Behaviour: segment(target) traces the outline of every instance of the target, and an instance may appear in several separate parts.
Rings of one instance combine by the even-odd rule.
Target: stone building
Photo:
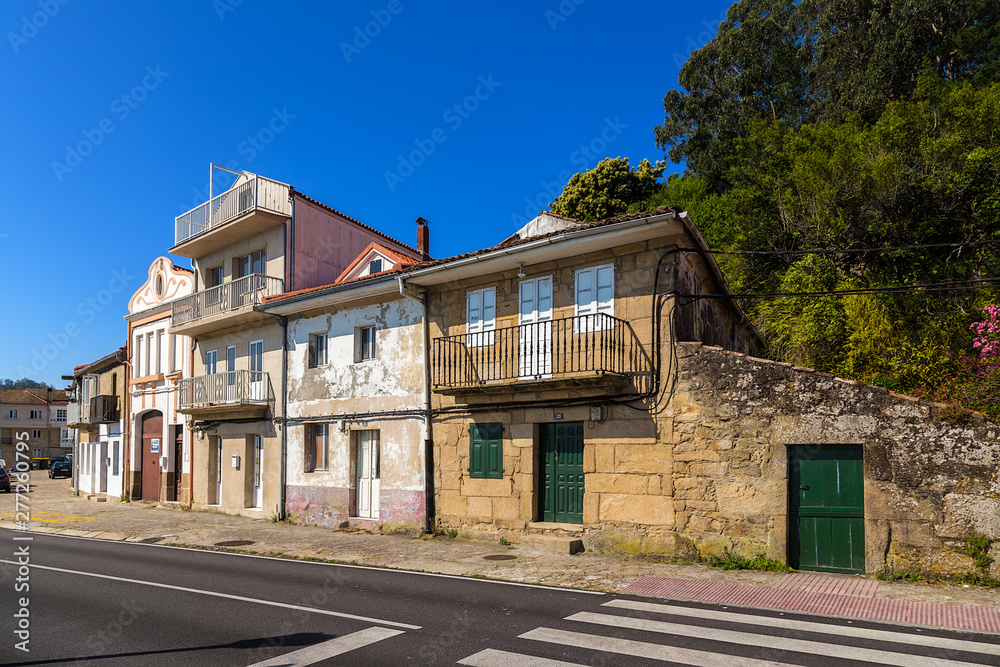
[[[679,209],[665,209],[588,224],[545,213],[496,247],[415,267],[403,276],[408,286],[425,290],[431,342],[427,362],[432,392],[436,520],[443,527],[500,534],[514,541],[542,533],[592,540],[613,530],[665,545],[674,542],[671,423],[662,410],[670,401],[663,393],[678,336],[684,336],[742,350],[754,349],[759,339],[730,299],[678,300],[677,294],[727,294],[722,276],[688,217]]]
[[[12,467],[19,462],[14,450],[18,442],[26,442],[28,447],[27,456],[31,458],[43,458],[47,459],[72,453],[73,435],[67,427],[67,398],[64,391],[40,388],[0,391],[0,459]]]
[[[952,575],[974,569],[964,550],[964,538],[975,533],[1000,541],[1000,426],[978,415],[784,363],[773,362],[694,343],[679,343],[669,391],[672,397],[665,414],[671,439],[663,460],[664,471],[672,477],[673,502],[663,509],[664,524],[674,535],[670,550],[679,555],[717,553],[725,546],[745,554],[764,553],[797,568],[838,572],[919,571]],[[999,573],[1000,548],[993,547],[993,576]]]
[[[119,498],[124,494],[126,480],[125,467],[123,411],[125,402],[127,376],[126,361],[128,357],[124,346],[95,361],[75,368],[70,389],[74,403],[73,418],[68,426],[77,431],[77,441],[74,453],[74,476],[78,493],[106,498]]]

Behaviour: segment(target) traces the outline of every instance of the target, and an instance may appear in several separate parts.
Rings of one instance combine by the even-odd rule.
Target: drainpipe
[[[433,531],[435,515],[434,488],[433,480],[434,470],[433,445],[430,387],[431,383],[429,359],[429,320],[427,316],[427,306],[428,294],[426,289],[419,299],[407,292],[404,279],[401,275],[398,279],[400,295],[415,301],[421,305],[421,317],[423,352],[424,381],[422,393],[423,413],[423,430],[425,506],[425,521],[424,530],[429,533]]]
[[[287,424],[286,420],[287,412],[287,329],[288,319],[284,316],[275,316],[282,327],[282,364],[281,401],[281,417],[279,421],[281,428],[281,445],[279,482],[280,486],[280,496],[278,512],[278,520],[284,520],[286,516],[287,458]]]

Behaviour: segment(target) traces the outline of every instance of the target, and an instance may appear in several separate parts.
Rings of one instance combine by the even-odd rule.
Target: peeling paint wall
[[[352,414],[423,409],[424,388],[422,306],[410,299],[389,297],[383,301],[372,301],[307,313],[302,316],[289,318],[288,391],[288,418],[313,417],[330,424],[327,469],[306,472],[307,427],[301,423],[288,426],[288,512],[301,523],[336,527],[355,518],[357,462],[356,441],[359,430],[378,430],[381,450],[381,471],[378,523],[423,525],[425,506],[424,495],[423,418],[418,415],[357,418],[343,417]],[[357,361],[358,328],[372,326],[376,328],[376,357],[369,360]],[[328,335],[328,364],[309,368],[310,336],[323,333]]]

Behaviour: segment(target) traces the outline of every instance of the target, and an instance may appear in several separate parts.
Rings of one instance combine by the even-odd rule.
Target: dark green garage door
[[[864,573],[863,448],[859,445],[823,445],[819,446],[794,446],[789,448],[790,478],[790,525],[789,564],[796,569],[848,573]]]
[[[563,424],[539,424],[543,469],[541,494],[542,498],[541,516],[543,521],[552,522],[583,523],[583,500],[584,488],[583,451],[584,443],[582,422],[570,422]]]

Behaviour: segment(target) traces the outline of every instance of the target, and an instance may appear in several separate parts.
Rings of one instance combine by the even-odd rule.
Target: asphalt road
[[[23,665],[226,665],[395,665],[399,664],[530,665],[624,665],[681,664],[725,666],[791,664],[1000,665],[1000,636],[909,628],[775,612],[764,612],[408,572],[262,558],[157,546],[41,535],[15,542],[24,533],[0,529],[0,663]],[[28,597],[29,653],[14,647],[24,638],[16,636],[22,597]],[[16,563],[27,544],[30,563],[27,579]]]

